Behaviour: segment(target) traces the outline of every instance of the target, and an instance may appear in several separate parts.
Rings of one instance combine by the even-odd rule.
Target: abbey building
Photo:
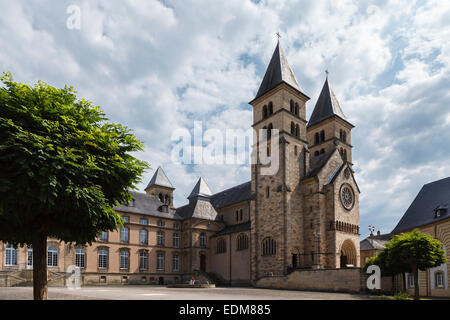
[[[279,168],[273,175],[261,174],[263,165],[257,162],[251,166],[251,176],[247,182],[229,189],[213,194],[205,180],[200,178],[188,197],[186,205],[175,208],[172,201],[175,188],[160,166],[143,193],[133,192],[133,202],[115,208],[125,221],[124,227],[117,231],[104,233],[90,246],[74,247],[52,239],[48,239],[48,261],[50,282],[71,265],[80,266],[84,284],[115,283],[162,283],[185,282],[193,276],[213,282],[237,285],[251,284],[261,277],[269,275],[286,275],[295,269],[342,268],[359,267],[359,190],[355,179],[352,161],[351,131],[353,126],[347,119],[327,78],[310,118],[306,120],[306,106],[310,98],[303,92],[292,71],[279,42],[276,47],[256,96],[250,103],[253,107],[253,129],[266,129],[267,135],[264,141],[256,140],[253,146],[260,152],[278,152]],[[17,248],[1,243],[0,248],[0,274],[15,273],[10,283],[26,277],[27,270],[32,268],[32,248]],[[270,139],[278,139],[279,150],[270,150]],[[277,130],[278,135],[272,135],[272,130]]]

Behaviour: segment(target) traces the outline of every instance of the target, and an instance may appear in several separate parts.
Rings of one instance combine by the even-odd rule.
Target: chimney
[[[381,234],[379,230],[377,232],[377,239],[381,239]]]
[[[373,239],[374,237],[373,232],[371,232],[370,235],[370,239]]]

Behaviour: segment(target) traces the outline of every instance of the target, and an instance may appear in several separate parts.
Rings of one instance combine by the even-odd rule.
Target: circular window
[[[340,199],[342,204],[345,209],[350,210],[353,208],[355,199],[354,198],[354,194],[353,190],[351,186],[347,184],[343,184],[340,189]]]

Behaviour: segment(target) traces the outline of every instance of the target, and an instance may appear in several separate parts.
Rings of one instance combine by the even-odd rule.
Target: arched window
[[[200,235],[200,239],[199,237],[200,243],[200,247],[204,248],[205,246],[206,248],[206,235],[203,231]]]
[[[160,202],[164,203],[164,198],[162,193],[159,193],[158,197],[159,197]]]
[[[268,129],[267,134],[267,138],[270,139],[271,139],[272,133],[273,125],[271,122],[268,126],[267,131]]]
[[[315,134],[315,143],[316,145],[320,143],[319,137],[319,133],[317,131]]]
[[[342,147],[341,146],[339,153],[340,151],[340,154],[343,158],[344,156],[344,151]]]
[[[86,252],[85,250],[81,248],[77,248],[76,250],[75,257],[75,265],[80,268],[85,268],[86,264]]]
[[[320,154],[322,154],[326,152],[324,151],[326,150],[322,149],[320,150]]]
[[[262,255],[265,256],[275,255],[276,253],[276,241],[273,239],[269,237],[267,238],[265,238],[262,243]]]
[[[445,287],[444,286],[444,273],[441,271],[437,271],[439,272],[435,272],[435,281],[436,287],[441,288]]]
[[[317,156],[320,154],[319,151],[315,151],[314,155]]]
[[[140,231],[140,243],[143,244],[148,244],[148,231],[144,229],[143,229],[141,230]]]
[[[248,249],[249,245],[249,240],[247,235],[245,234],[240,234],[237,239],[237,250],[244,250]]]
[[[216,253],[218,254],[227,252],[226,251],[226,243],[225,239],[221,238],[222,239],[218,239],[217,242]]]
[[[325,140],[325,133],[323,129],[320,133],[320,142],[326,141]]]
[[[56,247],[52,246],[48,248],[48,254],[47,259],[48,257],[48,266],[53,267],[57,267],[58,265],[58,250]]]
[[[235,215],[235,220],[238,221],[239,221],[239,212],[240,211],[236,210]]]
[[[268,116],[268,112],[267,105],[264,105],[263,110],[263,118],[266,118]]]
[[[104,249],[100,249],[98,255],[98,268],[102,269],[106,269],[108,266],[108,251]]]
[[[144,250],[141,250],[139,254],[139,269],[142,270],[148,270],[148,252]]]
[[[243,219],[243,211],[241,208],[239,211],[239,220],[242,221]]]
[[[297,115],[298,117],[299,113],[299,104],[297,103],[295,103],[295,115]]]
[[[294,146],[294,155],[297,156],[298,154],[298,147],[296,146]]]
[[[157,245],[160,246],[164,246],[164,232],[160,231],[158,231],[157,234]]]
[[[17,264],[17,248],[10,244],[7,244],[6,247],[6,256],[5,265],[12,266],[18,265]]]
[[[347,151],[345,148],[344,151],[343,155],[344,161],[347,161]]]
[[[268,114],[271,115],[273,114],[273,103],[271,102],[269,102],[268,107]]]
[[[299,126],[297,123],[295,130],[295,134],[298,138],[299,136],[299,132],[300,134],[299,130],[300,132]]]
[[[294,135],[295,135],[295,126],[294,122],[291,122],[291,134]]]
[[[169,195],[166,194],[165,196],[165,200],[164,203],[166,204],[170,204],[170,200]]]
[[[179,240],[180,238],[178,233],[174,233],[173,236],[173,247],[175,248],[179,248]]]
[[[294,102],[293,100],[290,100],[290,112],[294,114],[295,113],[295,109]]]
[[[346,142],[346,133],[347,132],[343,131],[343,139],[342,139],[345,144]]]
[[[343,141],[343,132],[341,128],[340,131],[340,140]]]

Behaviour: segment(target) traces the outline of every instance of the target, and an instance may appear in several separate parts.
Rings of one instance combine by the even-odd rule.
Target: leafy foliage
[[[34,236],[39,233],[65,241],[84,244],[93,242],[100,231],[114,230],[123,223],[120,216],[113,210],[113,206],[131,200],[131,196],[127,190],[134,189],[148,165],[132,156],[131,152],[142,150],[142,145],[126,126],[109,123],[99,107],[93,107],[89,101],[77,98],[73,87],[54,88],[41,81],[32,86],[14,82],[11,75],[5,73],[0,79],[4,85],[0,89],[0,240],[14,244],[31,244]]]

